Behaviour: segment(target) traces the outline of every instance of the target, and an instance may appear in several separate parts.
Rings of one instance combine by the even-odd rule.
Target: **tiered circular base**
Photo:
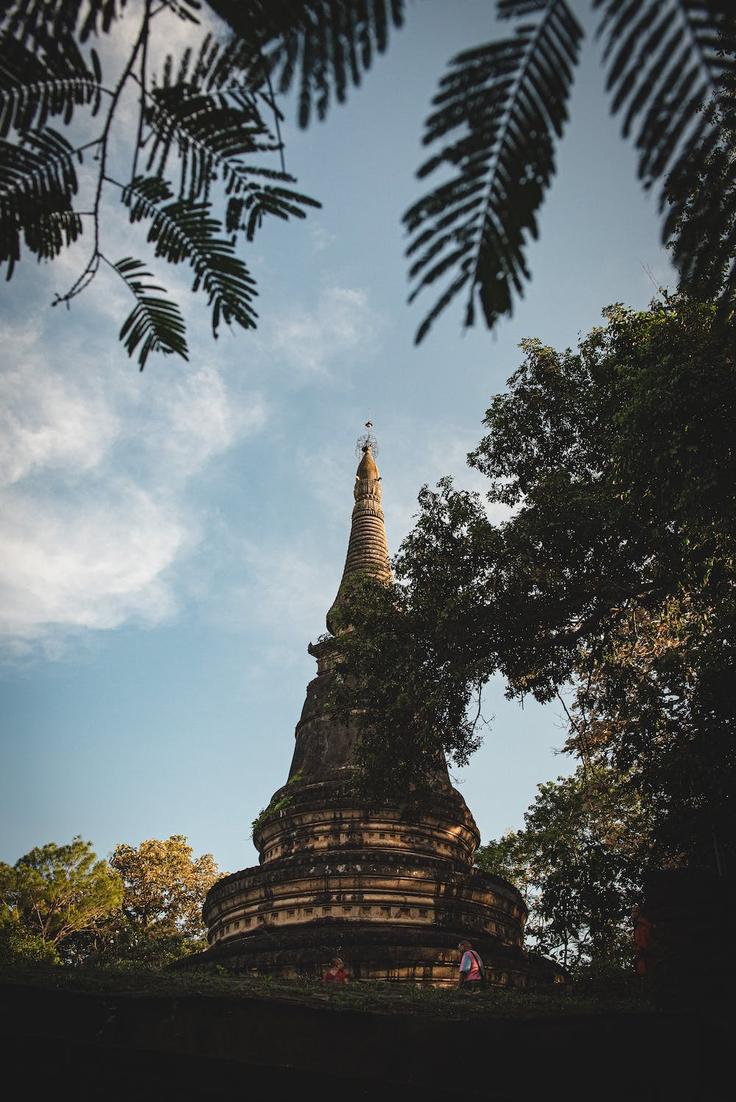
[[[209,893],[203,914],[209,930],[210,949],[190,963],[222,962],[231,970],[294,978],[321,975],[332,956],[342,956],[355,979],[408,981],[440,986],[456,983],[459,939],[470,939],[482,954],[490,983],[525,985],[531,974],[550,982],[555,969],[534,969],[522,948],[526,907],[518,891],[509,882],[472,867],[472,855],[477,845],[477,829],[461,796],[449,787],[418,812],[385,804],[379,808],[359,807],[344,789],[323,783],[290,786],[275,795],[274,804],[283,803],[283,793],[290,788],[288,803],[259,826],[255,839],[263,855],[262,865],[242,870],[218,882]]]
[[[222,941],[206,952],[177,962],[179,967],[223,966],[235,974],[271,976],[282,979],[319,979],[335,955],[343,958],[352,980],[359,981],[405,982],[431,987],[453,987],[457,983],[459,955],[456,946],[461,937],[469,937],[468,933],[451,929],[423,928],[388,923],[382,925],[326,918],[286,929],[263,925],[251,934]],[[481,935],[471,939],[484,961],[488,982],[494,986],[521,987],[553,984],[564,980],[561,970],[551,962],[540,957],[532,957],[521,949]]]

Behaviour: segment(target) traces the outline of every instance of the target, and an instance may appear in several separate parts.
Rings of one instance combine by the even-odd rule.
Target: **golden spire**
[[[355,504],[352,513],[351,529],[344,569],[337,596],[326,616],[327,628],[335,636],[344,624],[340,624],[339,612],[345,600],[351,582],[358,577],[368,577],[386,583],[391,577],[388,548],[381,504],[381,478],[373,453],[375,442],[369,432],[360,440],[362,455],[356,473],[354,489]],[[369,421],[366,427],[373,427]]]

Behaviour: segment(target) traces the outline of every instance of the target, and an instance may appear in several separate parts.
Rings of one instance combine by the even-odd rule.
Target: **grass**
[[[456,991],[374,981],[350,983],[340,988],[330,988],[315,980],[291,980],[235,976],[204,971],[179,972],[118,970],[27,966],[0,971],[0,982],[99,994],[135,997],[172,997],[265,998],[330,1008],[336,1011],[360,1011],[383,1014],[415,1014],[443,1018],[464,1018],[489,1017],[508,1019],[526,1019],[581,1015],[648,1013],[656,1008],[638,991],[634,976],[610,985],[584,988],[569,987],[534,990],[490,988],[473,996]]]

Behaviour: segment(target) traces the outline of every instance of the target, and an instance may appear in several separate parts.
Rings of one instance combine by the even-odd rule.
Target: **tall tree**
[[[658,856],[653,837],[655,810],[639,793],[633,775],[623,775],[600,761],[580,766],[573,775],[540,785],[535,800],[524,815],[524,827],[480,848],[475,861],[487,871],[505,876],[523,890],[530,913],[526,931],[539,951],[554,957],[566,968],[629,964],[632,954],[630,910],[639,899],[645,871]]]
[[[523,342],[524,362],[486,413],[487,434],[469,462],[488,477],[488,499],[511,510],[505,524],[491,524],[480,496],[455,490],[448,479],[436,491],[422,490],[418,522],[396,556],[396,585],[356,589],[352,613],[355,631],[344,634],[343,682],[338,706],[372,708],[361,750],[365,784],[378,775],[384,788],[419,784],[439,750],[462,763],[477,745],[477,694],[491,674],[502,673],[511,697],[552,701],[566,683],[578,687],[571,715],[571,744],[583,756],[596,748],[624,772],[635,766],[639,783],[658,807],[657,836],[670,852],[724,865],[733,861],[736,705],[732,689],[736,676],[736,460],[732,430],[736,413],[736,340],[716,319],[716,308],[681,297],[659,299],[649,311],[630,311],[618,306],[605,311],[606,325],[590,333],[575,351],[558,352],[533,339]]]
[[[26,931],[43,946],[58,949],[74,935],[91,929],[119,908],[123,897],[123,888],[120,877],[104,860],[98,860],[90,844],[78,836],[65,846],[51,843],[33,849],[11,866],[0,862],[0,904],[5,922],[14,924]]]
[[[202,904],[209,888],[221,875],[211,854],[193,857],[193,850],[183,835],[173,835],[166,840],[147,839],[136,847],[125,844],[116,845],[109,862],[122,881],[123,895],[120,921],[114,923],[108,932],[111,936],[102,939],[99,955],[107,959],[159,964],[204,946],[205,929],[202,918]]]

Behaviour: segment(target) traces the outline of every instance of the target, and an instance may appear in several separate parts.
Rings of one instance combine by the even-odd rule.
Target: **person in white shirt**
[[[469,941],[464,940],[459,943],[458,948],[462,954],[459,969],[459,975],[457,987],[461,988],[470,993],[476,993],[481,990],[484,983],[485,976],[483,963],[479,955],[473,948]]]

